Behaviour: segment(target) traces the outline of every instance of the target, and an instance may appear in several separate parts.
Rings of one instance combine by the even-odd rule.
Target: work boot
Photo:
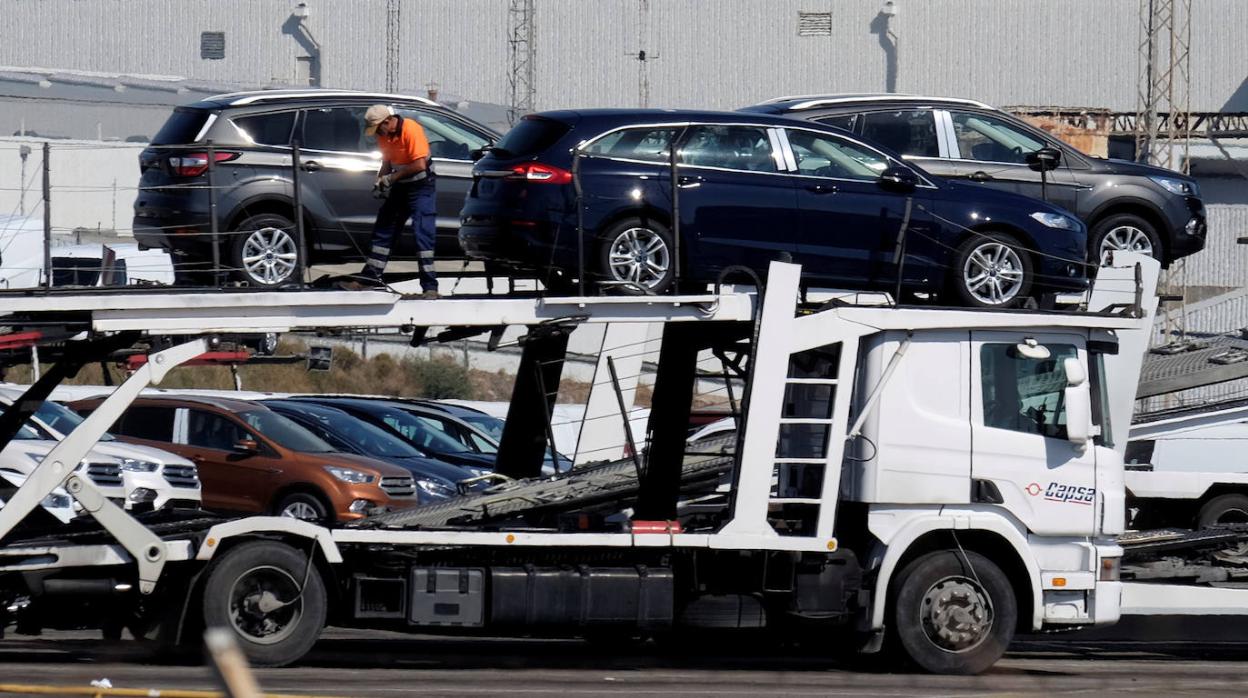
[[[421,295],[421,300],[435,300],[440,298],[440,293],[436,290],[425,290]]]

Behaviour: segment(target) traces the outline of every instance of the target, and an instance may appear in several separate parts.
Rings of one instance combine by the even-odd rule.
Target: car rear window
[[[150,142],[154,145],[169,145],[193,143],[196,137],[207,121],[212,112],[206,110],[186,108],[177,108]]]
[[[285,146],[289,144],[295,120],[295,112],[290,111],[277,113],[262,114],[233,118],[232,122],[256,144],[267,145]]]
[[[495,148],[505,151],[507,155],[519,157],[537,154],[551,146],[569,131],[569,125],[561,122],[546,118],[529,116],[524,118],[502,137]]]

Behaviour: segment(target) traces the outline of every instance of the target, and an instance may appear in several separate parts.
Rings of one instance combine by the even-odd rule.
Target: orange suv
[[[265,513],[321,522],[341,521],[361,518],[376,507],[405,508],[418,503],[412,474],[397,466],[356,455],[335,452],[333,447],[301,426],[259,404],[239,400],[195,397],[162,398],[138,398],[114,425],[111,431],[125,441],[154,446],[188,457],[197,464],[203,492],[203,508],[246,513]],[[104,398],[94,398],[70,403],[70,407],[86,415],[98,407]]]

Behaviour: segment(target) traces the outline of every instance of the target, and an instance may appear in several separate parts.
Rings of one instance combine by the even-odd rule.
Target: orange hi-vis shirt
[[[430,157],[430,148],[424,130],[416,120],[411,118],[400,117],[400,127],[397,133],[392,137],[378,134],[377,141],[383,160],[394,166],[400,166],[410,164],[420,159]]]

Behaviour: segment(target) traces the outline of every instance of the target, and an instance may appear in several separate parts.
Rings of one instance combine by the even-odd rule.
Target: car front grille
[[[93,463],[88,463],[87,470],[88,477],[97,485],[104,487],[120,487],[123,483],[120,466],[113,463]]]
[[[200,486],[196,467],[192,465],[165,465],[162,472],[164,479],[172,486],[176,488],[196,488]]]
[[[397,476],[393,477],[383,477],[380,485],[382,490],[392,497],[409,497],[415,495],[415,487],[413,478],[409,476]]]

